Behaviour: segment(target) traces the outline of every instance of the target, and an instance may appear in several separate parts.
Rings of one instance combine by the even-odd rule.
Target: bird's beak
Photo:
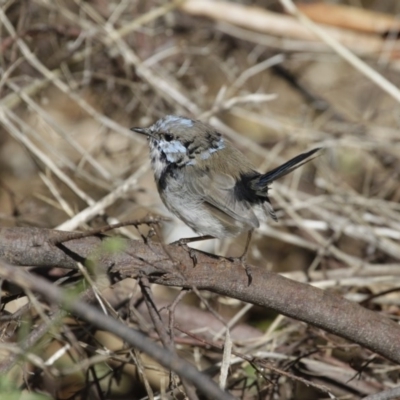
[[[134,128],[130,128],[130,130],[135,132],[141,134],[145,135],[149,137],[153,136],[149,128],[145,128],[133,127]]]

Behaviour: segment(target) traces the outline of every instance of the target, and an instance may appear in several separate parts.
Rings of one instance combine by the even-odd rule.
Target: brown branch
[[[18,344],[18,346],[22,352],[26,352],[33,347],[48,333],[50,328],[55,325],[60,324],[64,317],[66,317],[68,313],[64,309],[57,307],[48,317],[48,321],[42,321],[37,327],[30,331],[28,335],[21,340]],[[0,365],[0,374],[6,374],[16,363],[20,358],[20,354],[10,354]],[[80,297],[81,301],[89,303],[93,302],[95,298],[93,290],[90,288],[83,293]],[[20,308],[24,310],[24,307]]]
[[[310,386],[318,389],[324,392],[329,393],[329,389],[324,385],[318,384],[304,378],[291,373],[279,368],[268,362],[264,359],[258,359],[252,355],[248,355],[234,349],[232,350],[232,354],[245,360],[252,364],[252,365],[257,364],[264,369],[268,369],[280,375],[291,379],[295,381],[301,382],[307,386]],[[191,338],[195,341],[197,345],[201,345],[217,349],[222,352],[224,347],[224,343],[217,343],[217,342],[208,340],[193,333],[187,330],[182,329],[182,327],[176,325],[175,328],[179,331],[183,333],[187,336]]]
[[[57,247],[48,243],[56,238],[62,241],[63,236],[70,233],[36,228],[0,228],[0,257],[16,265],[50,267],[75,268],[76,260],[85,262],[88,257],[94,258],[98,265],[112,273],[124,277],[137,277],[139,273],[146,274],[151,282],[169,286],[178,286],[189,289],[193,287],[210,291],[264,307],[271,308],[284,315],[308,323],[361,345],[397,363],[400,363],[400,353],[397,346],[400,328],[397,324],[383,315],[368,310],[333,293],[291,280],[261,268],[251,266],[253,282],[249,287],[246,274],[241,264],[200,252],[196,252],[197,263],[195,268],[189,253],[183,246],[167,246],[169,254],[177,261],[172,261],[160,244],[149,242],[149,244],[121,239],[123,250],[115,252],[105,251],[104,238],[93,237],[70,241]]]
[[[289,16],[269,11],[267,9],[255,6],[250,6],[224,1],[217,2],[209,1],[188,0],[181,5],[180,9],[190,15],[200,17],[206,17],[219,23],[226,23],[248,29],[251,33],[256,32],[287,38],[298,40],[315,41],[315,35],[304,27],[301,23]],[[385,47],[385,40],[374,34],[358,32],[348,29],[338,28],[331,26],[321,25],[321,28],[331,36],[353,51],[360,54],[368,54],[379,53]],[[393,55],[397,54],[398,46],[394,50]]]
[[[160,222],[164,221],[168,221],[169,219],[164,217],[158,216],[148,216],[144,218],[126,221],[109,225],[103,226],[99,228],[84,232],[69,232],[69,236],[65,236],[61,239],[59,238],[55,238],[54,245],[64,243],[71,240],[75,240],[82,239],[87,237],[96,236],[102,235],[108,231],[128,226],[134,226],[137,230],[140,225],[148,225],[148,226],[160,224]]]
[[[172,341],[172,337],[168,335],[165,325],[157,308],[150,288],[150,283],[146,277],[141,277],[139,280],[139,284],[141,288],[144,299],[151,319],[158,335],[164,347],[169,350],[172,354],[176,355],[175,347]],[[193,386],[189,384],[186,380],[180,377],[183,385],[185,389],[186,394],[189,400],[198,400],[196,393]],[[174,374],[170,373],[170,384],[172,388],[173,382],[173,375]]]
[[[150,339],[138,331],[130,328],[119,321],[99,311],[94,307],[76,299],[76,297],[64,292],[58,287],[50,283],[44,279],[33,275],[21,269],[17,269],[13,266],[6,263],[0,260],[0,276],[19,286],[39,293],[51,302],[56,304],[60,303],[67,310],[98,328],[108,331],[125,340],[126,342],[149,355],[165,367],[172,370],[196,386],[202,393],[211,398],[226,400],[232,400],[233,398],[230,394],[221,390],[216,383],[204,374],[199,371],[189,363],[180,358],[173,353],[157,345]]]

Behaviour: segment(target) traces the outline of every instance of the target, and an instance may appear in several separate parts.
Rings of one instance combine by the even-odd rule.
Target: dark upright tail
[[[251,187],[258,192],[260,191],[267,190],[269,184],[278,179],[288,174],[314,158],[319,155],[318,152],[323,148],[316,148],[308,152],[303,153],[295,157],[278,167],[272,170],[253,179],[251,183]]]

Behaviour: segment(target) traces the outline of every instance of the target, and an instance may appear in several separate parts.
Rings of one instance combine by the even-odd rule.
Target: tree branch
[[[400,328],[397,324],[385,316],[366,309],[331,292],[318,289],[309,285],[297,282],[257,267],[251,266],[253,281],[249,287],[246,274],[241,264],[232,262],[226,259],[196,251],[197,263],[195,267],[189,253],[184,247],[171,245],[167,247],[168,255],[160,244],[150,242],[146,244],[136,241],[120,239],[120,251],[107,251],[106,241],[104,237],[92,237],[74,240],[55,246],[51,244],[63,239],[63,235],[70,235],[65,232],[34,228],[0,228],[0,257],[15,265],[49,267],[74,268],[77,260],[85,262],[89,258],[96,261],[96,265],[121,278],[130,277],[137,277],[139,273],[146,274],[151,282],[169,286],[204,289],[264,307],[271,308],[284,315],[310,324],[359,344],[397,363],[400,363],[400,353],[397,347]]]
[[[90,323],[100,329],[109,331],[126,341],[126,342],[149,355],[165,367],[175,372],[196,386],[202,393],[211,398],[226,400],[231,400],[235,398],[229,394],[221,390],[216,383],[207,376],[199,372],[194,366],[180,358],[172,352],[157,345],[150,339],[138,331],[130,328],[117,320],[104,314],[92,306],[76,299],[76,297],[64,292],[60,288],[44,279],[33,275],[21,269],[17,269],[13,266],[6,263],[0,260],[0,276],[21,287],[27,289],[37,292],[53,303],[60,303],[65,309],[70,311],[75,315]]]

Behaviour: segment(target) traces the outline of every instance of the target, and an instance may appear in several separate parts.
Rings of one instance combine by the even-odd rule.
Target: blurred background
[[[248,259],[251,263],[336,292],[397,319],[399,315],[400,234],[399,177],[400,169],[399,92],[382,90],[386,79],[396,86],[400,83],[399,2],[387,0],[296,2],[301,12],[321,27],[327,40],[315,37],[309,26],[286,13],[280,1],[166,1],[96,0],[88,1],[10,0],[0,2],[0,225],[5,226],[26,226],[72,230],[85,230],[116,222],[141,218],[149,214],[169,216],[171,221],[162,225],[162,237],[148,228],[125,228],[114,233],[141,240],[143,234],[166,243],[195,234],[168,213],[160,201],[149,164],[147,141],[128,130],[133,126],[147,127],[167,113],[205,120],[229,138],[261,171],[267,171],[299,153],[321,145],[327,149],[322,156],[272,185],[271,199],[279,220],[261,227],[254,235]],[[329,398],[329,393],[344,399],[358,399],[398,383],[398,368],[366,350],[314,328],[276,315],[271,311],[251,308],[235,300],[204,294],[226,322],[236,315],[237,336],[233,336],[236,347],[294,375],[290,377],[240,361],[232,365],[228,388],[240,398],[301,399]],[[159,372],[155,377],[139,378],[133,358],[94,361],[89,350],[76,350],[47,369],[27,361],[14,368],[4,382],[16,391],[41,393],[58,398],[147,398],[151,386],[155,394],[167,389],[169,376]],[[179,312],[182,327],[214,341],[221,328],[201,306],[196,295],[188,295]],[[221,360],[221,353],[189,341],[185,334],[177,332],[179,350],[199,367],[210,368]],[[144,328],[128,310],[140,298],[134,280],[120,283],[121,312],[132,326]],[[242,253],[246,235],[232,241],[210,241],[195,245],[204,250],[233,257]],[[329,38],[342,44],[377,72],[378,84],[332,49]],[[105,332],[91,332],[86,341],[94,346],[105,346],[119,352],[123,344]],[[21,334],[19,323],[3,322],[2,341],[15,342]],[[70,340],[51,335],[47,339],[43,362]],[[173,301],[178,291],[154,286],[160,306]],[[2,312],[9,316],[29,302],[25,297],[8,301]],[[33,326],[40,318],[32,309],[23,314]],[[88,370],[97,376],[105,397],[101,397]],[[315,383],[309,387],[295,377]],[[81,360],[93,360],[89,369]]]

